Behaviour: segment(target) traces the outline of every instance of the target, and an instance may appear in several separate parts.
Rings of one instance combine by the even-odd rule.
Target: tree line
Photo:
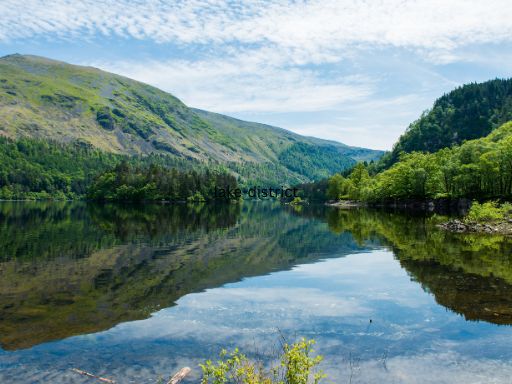
[[[90,195],[107,200],[124,199],[186,199],[198,192],[197,196],[207,196],[207,190],[213,184],[236,186],[237,180],[232,176],[228,177],[227,171],[218,164],[202,163],[193,159],[176,157],[163,154],[152,154],[144,156],[130,156],[104,152],[95,148],[91,144],[79,141],[68,143],[22,138],[15,140],[0,136],[0,199],[8,200],[39,199],[78,199]],[[124,183],[124,187],[114,183],[108,184],[108,178],[116,174],[115,182]],[[157,177],[162,177],[161,181],[155,182]],[[113,188],[108,194],[106,187]],[[140,185],[146,181],[148,185]],[[135,172],[130,177],[129,172]]]
[[[141,165],[131,165],[127,161],[123,161],[111,170],[106,171],[97,178],[90,187],[87,195],[88,199],[107,201],[138,201],[155,200],[178,201],[207,201],[215,198],[214,193],[215,188],[237,188],[237,180],[233,175],[223,172],[205,170],[204,172],[197,172],[196,170],[180,171],[175,168],[168,168],[157,164]]]
[[[424,152],[433,152],[456,145],[461,145],[464,141],[477,139],[486,136],[493,130],[512,119],[512,79],[495,79],[480,83],[470,83],[457,88],[437,99],[431,109],[424,112],[420,118],[412,123],[394,146],[391,152],[387,153],[375,165],[376,171],[382,171],[398,161],[402,152],[410,153],[415,151]]]
[[[459,198],[488,199],[512,197],[512,121],[503,125],[484,138],[467,141],[460,145],[449,148],[444,148],[434,153],[419,152],[401,153],[398,162],[380,173],[372,174],[372,166],[367,166],[361,163],[356,165],[348,175],[336,174],[327,180],[326,197],[330,199],[352,199],[372,202],[393,199]]]

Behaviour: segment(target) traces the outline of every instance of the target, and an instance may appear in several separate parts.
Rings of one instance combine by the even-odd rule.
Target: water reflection
[[[447,218],[433,215],[429,217],[405,215],[397,213],[382,212],[365,210],[331,210],[326,214],[330,229],[338,233],[349,232],[359,241],[370,238],[378,237],[382,243],[390,246],[402,267],[406,269],[414,280],[420,283],[425,290],[434,294],[438,303],[462,315],[469,320],[482,320],[498,324],[512,324],[512,239],[503,235],[455,234],[439,230],[434,226]]]
[[[192,366],[216,354],[223,347],[241,346],[244,350],[266,354],[277,341],[277,328],[290,337],[297,335],[317,338],[319,351],[326,356],[324,367],[335,382],[379,382],[383,383],[430,382],[509,382],[511,355],[512,329],[495,325],[512,323],[512,240],[498,236],[456,235],[438,230],[434,225],[445,218],[363,210],[348,211],[313,207],[294,208],[258,203],[228,206],[161,206],[127,207],[78,204],[23,204],[1,203],[0,208],[0,326],[0,382],[82,382],[68,372],[74,366],[126,382],[150,382],[184,365]]]
[[[334,236],[323,228],[322,223],[305,219],[287,220],[287,214],[277,205],[246,206],[242,209],[238,205],[163,206],[156,205],[138,206],[32,203],[2,203],[0,207],[0,248],[2,252],[0,258],[0,343],[3,349],[13,350],[60,338],[107,329],[120,322],[145,318],[158,309],[171,306],[183,295],[248,277],[319,259],[322,252],[340,248],[350,254],[361,247],[347,240],[350,236]]]

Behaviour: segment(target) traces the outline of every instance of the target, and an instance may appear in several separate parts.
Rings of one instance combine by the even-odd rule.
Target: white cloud
[[[355,111],[373,103],[396,103],[397,96],[415,92],[424,96],[409,111],[416,115],[431,104],[434,98],[460,82],[452,82],[435,73],[432,66],[461,62],[471,62],[481,66],[494,59],[497,68],[510,67],[489,55],[467,53],[466,48],[484,44],[495,47],[491,52],[499,51],[499,44],[512,44],[512,24],[509,19],[512,3],[508,0],[479,1],[457,0],[403,0],[373,1],[333,0],[288,1],[275,0],[235,1],[222,0],[151,1],[35,0],[3,0],[0,4],[0,42],[9,47],[36,39],[55,41],[79,42],[83,40],[101,42],[102,37],[153,41],[161,48],[157,59],[129,59],[125,57],[107,63],[93,59],[84,62],[146,82],[173,93],[191,106],[244,117],[243,113],[337,112],[336,119],[343,113],[358,119],[358,124],[317,121],[299,122],[295,119],[285,126],[290,129],[346,142],[355,145],[369,145],[375,148],[389,148],[411,120],[405,120],[403,109],[412,104],[380,106],[363,114]],[[408,90],[399,89],[394,83],[394,95],[378,93],[390,85],[384,83],[391,72],[392,83],[408,78]],[[392,57],[399,51],[418,63],[394,62]],[[378,61],[384,53],[387,61],[386,66]],[[386,117],[391,113],[395,116],[393,121]],[[338,70],[333,74],[325,67]],[[367,64],[377,60],[372,67]]]
[[[224,113],[247,112],[269,112],[321,111],[333,108],[343,103],[364,99],[373,92],[373,84],[369,79],[353,76],[324,78],[319,71],[302,67],[278,65],[273,58],[277,54],[270,52],[264,58],[259,51],[254,53],[228,58],[214,58],[197,61],[174,60],[164,61],[103,63],[93,62],[89,64],[145,82],[172,93],[176,95],[186,103],[195,107]]]
[[[0,4],[0,39],[6,40],[32,37],[41,35],[78,36],[96,33],[164,42],[209,44],[216,43],[229,43],[274,45],[280,49],[287,49],[297,60],[322,61],[340,55],[347,46],[384,45],[425,49],[429,55],[433,51],[438,51],[443,60],[451,58],[449,51],[466,44],[506,41],[512,40],[512,24],[509,19],[512,4],[508,0],[482,1],[457,0],[448,2],[440,0],[409,1],[395,0],[383,2],[357,2],[349,0],[323,1],[227,1],[221,0],[199,1],[107,1],[100,2],[89,0],[79,2],[70,0],[44,1],[28,0],[21,3],[17,0],[7,0]]]

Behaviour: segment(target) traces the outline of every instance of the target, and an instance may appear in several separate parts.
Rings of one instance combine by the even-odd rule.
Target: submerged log
[[[191,368],[187,367],[185,367],[181,369],[174,375],[171,378],[167,383],[168,384],[177,384],[181,382],[191,371]],[[93,374],[76,368],[74,368],[70,369],[74,372],[79,374],[85,376],[107,383],[111,384],[115,384],[116,382],[112,380],[98,376]]]
[[[82,370],[75,368],[70,369],[76,373],[92,378],[96,379],[103,382],[111,384],[115,384],[115,381],[105,378],[98,376]]]
[[[191,372],[191,368],[187,367],[183,367],[185,368],[180,369],[168,382],[167,384],[177,384],[182,380]]]

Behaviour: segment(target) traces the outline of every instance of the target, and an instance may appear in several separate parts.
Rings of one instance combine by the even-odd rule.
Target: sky
[[[377,149],[389,149],[407,127],[432,105],[436,98],[462,84],[512,76],[512,2],[508,0],[440,0],[292,1],[262,0],[242,1],[215,0],[160,1],[60,0],[51,1],[18,0],[0,0],[0,56],[15,53],[39,55],[76,64],[93,66],[148,83],[173,94],[190,106],[285,128],[301,134],[339,141],[351,145]]]

